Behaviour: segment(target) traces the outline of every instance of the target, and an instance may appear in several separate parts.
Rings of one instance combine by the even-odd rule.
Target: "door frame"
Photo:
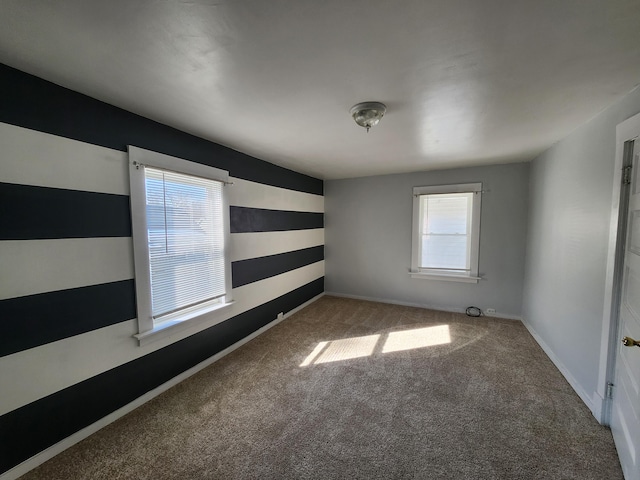
[[[621,293],[624,256],[624,249],[626,238],[626,217],[628,205],[621,202],[628,202],[628,195],[623,195],[622,182],[623,165],[625,154],[625,145],[627,141],[637,138],[640,133],[640,112],[616,126],[616,145],[613,182],[612,203],[609,232],[602,330],[598,382],[596,391],[594,395],[594,415],[602,425],[610,425],[612,400],[608,394],[608,383],[613,383],[615,378],[616,356],[619,345],[618,333],[619,321],[619,302]]]

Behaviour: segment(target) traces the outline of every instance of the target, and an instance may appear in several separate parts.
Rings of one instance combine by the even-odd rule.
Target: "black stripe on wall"
[[[234,288],[274,276],[320,261],[324,259],[324,246],[317,246],[304,249],[278,254],[238,261],[232,263],[232,283]]]
[[[279,312],[288,312],[324,291],[324,279],[320,278],[271,301],[203,331],[149,354],[19,408],[0,417],[0,473],[6,471],[47,448],[131,402],[142,395],[226,348],[274,320]]]
[[[131,226],[129,196],[53,188],[5,183],[0,183],[0,240],[106,237],[131,237]]]
[[[0,300],[0,357],[128,320],[136,319],[135,285],[133,279],[39,294]]]
[[[295,230],[323,228],[324,224],[324,213],[318,213],[262,209],[246,207],[230,206],[230,226],[231,233],[241,233]]]
[[[274,186],[321,195],[323,194],[323,181],[264,161],[162,124],[73,91],[0,63],[0,121],[11,124],[126,152],[127,146],[131,145],[227,170],[231,176]]]

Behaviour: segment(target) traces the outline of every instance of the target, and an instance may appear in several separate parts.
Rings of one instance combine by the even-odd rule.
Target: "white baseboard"
[[[57,443],[39,453],[0,475],[0,480],[14,480],[79,442],[164,392],[217,361],[281,322],[295,313],[321,298],[325,293],[321,293],[283,315],[257,330],[253,333],[193,367],[143,395],[126,405]]]
[[[602,409],[602,402],[597,409],[596,399],[591,397],[587,393],[574,377],[569,370],[560,360],[549,346],[524,318],[522,322],[529,332],[558,369],[581,399],[587,406],[595,417],[600,421],[600,412]]]
[[[335,292],[325,292],[325,295],[346,298],[382,303],[405,306],[421,308],[440,311],[459,313],[465,313],[465,308],[454,307],[439,305],[415,303],[399,301],[392,299],[373,297],[354,295]],[[497,312],[490,315],[484,315],[490,317],[522,321],[521,316]]]

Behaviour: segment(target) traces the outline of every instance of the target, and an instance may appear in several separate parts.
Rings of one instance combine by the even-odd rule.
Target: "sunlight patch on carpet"
[[[367,357],[372,354],[381,335],[372,335],[342,339],[328,342],[320,342],[300,366],[307,366],[311,364],[320,364],[347,360],[356,358]]]
[[[314,349],[310,354],[300,365],[300,367],[304,367],[310,365],[313,361],[326,346],[329,342],[324,341],[326,342],[320,342]]]
[[[370,356],[372,354],[380,336],[380,334],[349,338],[331,341],[329,344],[313,363],[319,364]]]
[[[382,353],[386,353],[409,350],[426,347],[451,343],[451,338],[448,324],[438,326],[428,327],[389,333],[385,343],[382,349]]]
[[[319,342],[312,351],[299,366],[304,367],[314,364],[320,364],[366,357],[373,355],[377,345],[382,344],[381,353],[389,353],[410,350],[451,343],[451,337],[448,324],[387,333],[383,335],[379,334],[328,341]]]

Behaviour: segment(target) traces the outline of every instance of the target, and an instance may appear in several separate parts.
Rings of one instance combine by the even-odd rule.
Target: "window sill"
[[[412,278],[430,280],[449,281],[453,282],[470,283],[478,283],[478,281],[482,279],[481,277],[473,276],[466,274],[442,271],[424,272],[410,272],[409,273]]]
[[[134,335],[141,346],[166,338],[193,326],[197,323],[195,319],[203,319],[204,316],[213,314],[217,316],[234,304],[233,300],[222,304],[218,304],[214,306],[187,313],[181,316],[177,316],[153,326],[153,329]]]

